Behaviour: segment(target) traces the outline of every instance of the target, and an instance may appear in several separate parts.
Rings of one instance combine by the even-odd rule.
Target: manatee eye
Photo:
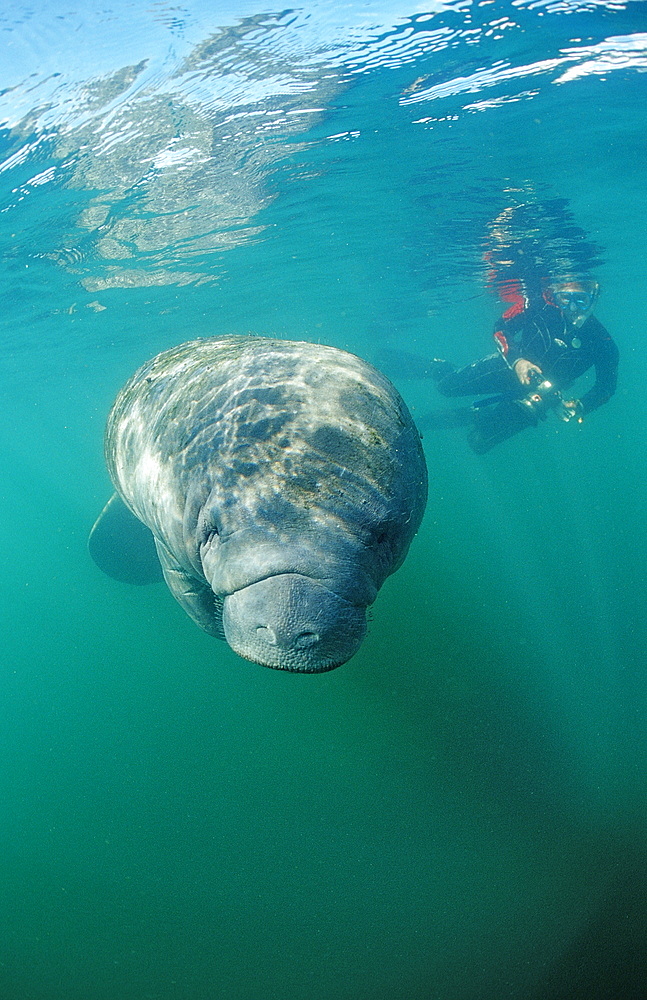
[[[384,523],[375,527],[373,546],[378,550],[387,548],[391,546],[393,535],[392,528],[392,524],[388,523]]]
[[[220,534],[220,529],[218,524],[211,512],[207,514],[203,511],[200,516],[199,528],[201,537],[206,541],[218,538]]]

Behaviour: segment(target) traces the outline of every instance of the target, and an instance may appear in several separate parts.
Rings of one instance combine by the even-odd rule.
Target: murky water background
[[[644,387],[647,21],[644,3],[316,3],[282,12],[248,1],[229,5],[114,2],[72,12],[57,0],[32,9],[13,3],[0,16],[3,41],[0,156],[1,319],[2,691],[0,995],[8,1000],[267,1000],[289,996],[309,1000],[642,997],[645,979],[645,398]],[[382,588],[366,643],[350,664],[322,677],[284,675],[246,663],[193,626],[162,586],[132,589],[103,577],[85,554],[86,533],[112,490],[101,459],[104,418],[118,388],[139,363],[167,346],[198,335],[251,332],[333,343],[377,362],[395,349],[464,363],[490,351],[490,331],[500,309],[485,257],[510,240],[589,263],[604,287],[597,313],[620,345],[621,375],[617,396],[578,428],[552,420],[478,458],[458,430],[424,434],[431,484],[426,520],[403,568]],[[429,381],[408,379],[395,366],[390,373],[418,419],[442,404]]]

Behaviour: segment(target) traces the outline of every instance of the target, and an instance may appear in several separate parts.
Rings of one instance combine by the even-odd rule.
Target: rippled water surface
[[[258,3],[88,2],[76,8],[49,0],[38,5],[5,4],[0,16],[1,441],[2,768],[0,997],[7,1000],[394,1000],[637,998],[645,996],[645,691],[645,307],[647,8],[643,2],[325,2],[277,10]],[[388,371],[423,429],[431,491],[425,521],[406,562],[378,597],[368,637],[353,661],[327,675],[302,677],[255,667],[197,629],[161,585],[132,588],[103,577],[86,554],[87,532],[112,490],[102,459],[103,423],[118,388],[143,360],[190,337],[235,332],[319,341],[359,354]],[[611,402],[577,427],[551,419],[480,457],[468,450],[463,430],[426,431],[428,413],[442,405],[431,381],[414,377],[402,354],[466,363],[489,352],[502,281],[568,272],[595,274],[603,288],[597,313],[621,348],[620,388]]]

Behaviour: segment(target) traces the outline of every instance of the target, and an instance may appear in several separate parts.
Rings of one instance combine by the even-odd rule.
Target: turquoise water
[[[0,154],[2,474],[0,609],[4,639],[1,705],[0,997],[4,1000],[381,1000],[547,999],[645,997],[645,738],[644,305],[647,19],[643,2],[319,3],[280,12],[251,1],[232,5],[92,3],[82,15],[56,1],[32,9],[14,4],[4,10]],[[484,255],[504,257],[511,233],[548,258],[563,251],[589,263],[604,289],[597,312],[621,348],[618,394],[579,428],[551,419],[483,456],[472,455],[460,430],[423,434],[431,487],[425,521],[406,562],[379,594],[368,637],[351,663],[321,676],[286,675],[249,664],[193,626],[162,585],[133,589],[102,576],[85,553],[88,530],[112,490],[102,460],[102,425],[125,377],[155,352],[196,335],[251,332],[331,343],[377,362],[395,349],[465,363],[490,351],[491,327],[501,310]],[[429,381],[410,379],[395,366],[389,371],[417,419],[444,405]]]

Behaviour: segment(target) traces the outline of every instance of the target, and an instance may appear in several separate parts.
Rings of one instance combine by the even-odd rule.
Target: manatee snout
[[[287,573],[268,577],[227,596],[223,603],[223,625],[226,639],[233,650],[243,657],[269,667],[298,672],[321,672],[333,669],[349,660],[359,648],[366,633],[366,608],[353,605],[312,578],[296,574]]]

